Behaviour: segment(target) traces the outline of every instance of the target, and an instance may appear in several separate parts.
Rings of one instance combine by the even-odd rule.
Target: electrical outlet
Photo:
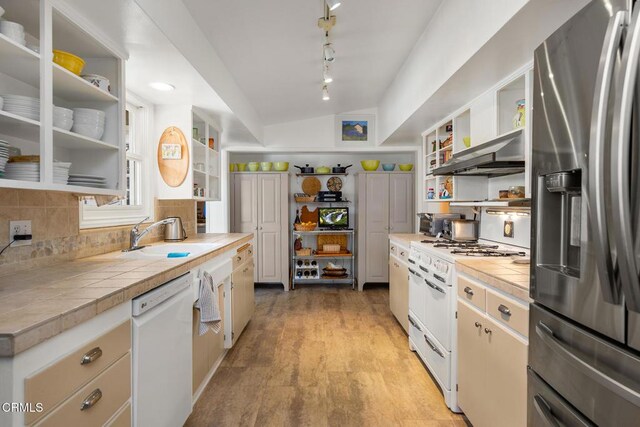
[[[31,220],[23,220],[21,221],[10,221],[9,226],[9,242],[13,241],[15,235],[32,235],[32,224]],[[32,244],[32,239],[27,240],[17,240],[10,246],[14,247],[23,246],[27,246]]]

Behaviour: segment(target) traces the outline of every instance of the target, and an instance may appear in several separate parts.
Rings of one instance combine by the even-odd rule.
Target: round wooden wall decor
[[[160,173],[166,184],[172,187],[178,187],[183,183],[188,173],[190,161],[189,158],[189,149],[186,138],[180,129],[172,126],[165,129],[159,141],[157,153],[157,160]]]

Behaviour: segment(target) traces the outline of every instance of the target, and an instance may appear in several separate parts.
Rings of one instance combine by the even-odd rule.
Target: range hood
[[[520,128],[501,135],[492,140],[453,155],[449,161],[440,167],[433,170],[433,175],[440,176],[446,175],[471,176],[484,176],[495,177],[521,173],[525,171],[524,150],[523,129]]]

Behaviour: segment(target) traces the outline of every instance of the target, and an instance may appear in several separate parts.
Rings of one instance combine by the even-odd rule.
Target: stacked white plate
[[[73,108],[73,124],[72,131],[91,138],[100,140],[104,133],[106,116],[104,112],[99,110],[84,108]]]
[[[59,184],[67,184],[69,177],[69,170],[72,164],[63,162],[54,161],[53,170],[53,182]]]
[[[88,187],[103,188],[107,187],[106,177],[82,174],[69,174],[68,184],[73,185]]]
[[[4,101],[3,109],[4,111],[34,120],[39,121],[40,117],[40,101],[38,98],[16,95],[2,95]]]
[[[53,117],[53,123],[54,127],[60,128],[64,130],[68,131],[72,128],[73,124],[73,114],[74,114],[73,110],[67,109],[62,107],[54,106]]]
[[[26,43],[24,28],[22,25],[14,22],[2,20],[0,23],[0,33],[1,33],[16,43],[24,46]]]
[[[15,162],[13,163],[7,163],[5,170],[5,178],[10,179],[36,182],[40,181],[40,163],[22,162]]]
[[[5,168],[9,158],[9,150],[10,146],[6,141],[0,140],[0,177],[4,177]]]

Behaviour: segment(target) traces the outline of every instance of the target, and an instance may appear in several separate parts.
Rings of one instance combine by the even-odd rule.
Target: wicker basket
[[[297,193],[294,197],[296,202],[300,203],[309,202],[313,202],[316,200],[316,196],[306,195],[308,194]]]
[[[299,250],[296,250],[296,255],[300,257],[311,256],[312,252],[312,249],[310,248],[303,248]]]
[[[297,231],[313,231],[316,229],[317,225],[316,223],[310,224],[306,224],[296,223],[298,224],[294,224],[294,229]]]
[[[322,247],[322,251],[326,253],[339,253],[341,250],[341,245],[337,244],[324,244]]]

